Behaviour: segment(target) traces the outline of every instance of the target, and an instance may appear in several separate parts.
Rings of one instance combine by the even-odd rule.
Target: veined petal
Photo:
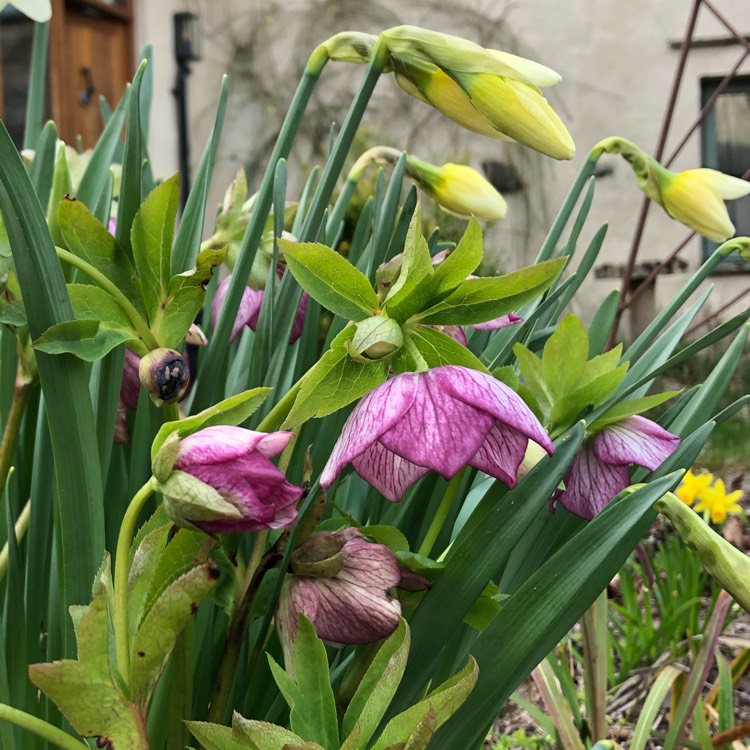
[[[607,427],[595,436],[592,448],[598,459],[608,464],[625,465],[633,463],[654,471],[676,449],[680,442],[680,438],[664,429],[654,422],[642,416],[632,416]]]
[[[386,448],[380,442],[376,442],[352,461],[352,465],[358,474],[388,499],[394,502],[400,501],[407,489],[428,473],[429,469],[412,463]]]
[[[369,392],[360,402],[349,417],[339,438],[320,477],[321,487],[329,488],[346,464],[352,461],[378,440],[380,436],[398,422],[409,409],[414,401],[418,386],[419,375],[406,373],[397,376]]]
[[[492,320],[472,325],[472,327],[478,330],[496,330],[518,324],[523,322],[524,319],[514,313],[510,313]]]
[[[246,454],[255,449],[263,442],[264,447],[259,449],[263,455],[272,456],[281,451],[292,436],[292,432],[268,433],[258,432],[230,425],[215,425],[203,429],[184,438],[180,442],[174,467],[183,470],[188,466],[222,463]]]
[[[257,324],[258,317],[263,297],[263,291],[258,291],[249,287],[245,287],[238,311],[234,321],[230,338],[230,343],[236,339],[244,326],[248,325],[254,329]],[[213,299],[211,311],[212,319],[212,328],[216,325],[228,291],[232,276],[228,275],[220,284]]]
[[[511,488],[516,485],[519,468],[525,456],[528,439],[516,430],[497,421],[475,456],[469,463],[474,467],[498,479]]]
[[[590,444],[585,444],[579,453],[564,479],[565,489],[556,499],[570,512],[588,520],[593,518],[622,490],[630,485],[630,475],[627,465],[614,465],[601,461],[595,454]]]

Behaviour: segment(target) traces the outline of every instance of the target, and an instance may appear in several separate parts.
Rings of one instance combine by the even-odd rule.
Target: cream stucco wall
[[[174,77],[171,13],[188,9],[201,13],[205,30],[204,61],[193,66],[189,89],[192,161],[195,166],[211,127],[222,73],[232,67],[236,70],[211,202],[216,203],[239,164],[253,162],[254,139],[262,139],[288,104],[292,89],[279,87],[259,103],[252,103],[253,75],[270,76],[277,70],[289,70],[292,81],[301,69],[306,55],[325,37],[346,28],[372,32],[397,23],[414,23],[526,55],[555,68],[564,79],[547,94],[568,126],[579,149],[573,162],[561,163],[542,158],[517,145],[499,142],[463,131],[410,101],[406,121],[401,113],[408,99],[388,79],[381,82],[365,126],[381,142],[408,149],[423,158],[439,162],[464,157],[477,169],[484,159],[512,162],[520,172],[526,189],[508,196],[508,218],[489,232],[487,245],[505,268],[529,262],[591,146],[606,135],[623,135],[651,151],[655,146],[679,52],[675,45],[682,39],[691,3],[687,0],[579,0],[562,5],[558,0],[526,0],[499,5],[489,14],[486,2],[464,0],[465,12],[455,13],[458,3],[381,1],[375,11],[366,2],[321,0],[258,3],[253,0],[143,0],[137,3],[137,44],[154,40],[155,97],[150,148],[156,174],[168,174],[176,169],[176,138],[174,104],[171,93]],[[614,171],[597,182],[596,195],[582,243],[606,220],[610,228],[599,263],[621,264],[626,258],[642,197],[625,162],[606,156],[601,163]],[[694,48],[690,53],[666,151],[669,155],[700,110],[700,78],[723,75],[733,67],[742,49],[704,8],[699,17],[696,38],[717,43]],[[682,240],[687,231],[653,206],[646,225],[639,258],[645,261],[662,259]],[[351,65],[325,71],[317,93],[326,103],[325,114],[340,121],[362,70]],[[715,4],[743,34],[750,34],[750,4],[744,0],[715,0]],[[588,316],[618,281],[609,279],[591,281],[585,295],[579,295],[579,313]],[[711,309],[750,284],[750,276],[717,277],[719,293]],[[696,131],[673,165],[677,170],[700,165],[700,138]],[[661,278],[654,293],[657,306],[688,276],[677,274]],[[696,239],[682,254],[693,270],[700,257],[701,246]],[[311,165],[315,156],[309,149],[301,151],[296,161]],[[249,173],[251,182],[258,182],[260,165]],[[299,183],[304,173],[292,171],[291,178]],[[747,60],[739,72],[750,74]]]

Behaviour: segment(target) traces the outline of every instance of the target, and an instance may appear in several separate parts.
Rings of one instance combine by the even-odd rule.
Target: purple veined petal
[[[277,455],[271,450],[282,450],[294,434],[289,432],[271,433],[258,432],[230,425],[215,425],[200,430],[184,438],[180,442],[174,468],[183,469],[187,466],[222,463],[236,458],[256,449],[262,441],[265,447],[259,451],[265,456]]]
[[[509,487],[513,487],[517,482],[519,468],[524,458],[529,440],[518,431],[496,421],[479,450],[469,463],[474,467],[500,480]]]
[[[245,325],[250,326],[254,330],[256,326],[264,292],[255,290],[249,287],[245,287],[237,314],[233,324],[230,343],[236,339]],[[212,329],[215,328],[228,291],[232,276],[230,274],[220,283],[212,302],[211,314],[212,320]]]
[[[523,322],[524,319],[514,313],[510,313],[483,323],[473,324],[472,327],[478,330],[496,330],[515,325]]]
[[[474,457],[494,423],[494,418],[484,411],[454,397],[443,389],[440,381],[431,376],[437,369],[419,373],[418,386],[413,403],[398,422],[380,436],[380,442],[388,449],[398,454],[415,464],[434,470],[449,479]]]
[[[517,430],[540,445],[550,454],[554,452],[554,447],[549,437],[542,426],[520,396],[507,386],[486,373],[458,366],[446,365],[431,370],[426,374],[440,384],[440,388],[446,393],[463,402],[490,415],[501,422]]]
[[[463,327],[458,325],[447,325],[441,327],[442,332],[464,346],[467,346],[467,338]]]
[[[415,464],[390,451],[379,442],[375,442],[357,457],[352,460],[352,465],[356,472],[390,501],[399,502],[402,498],[407,489],[428,473],[429,469]]]
[[[593,518],[622,490],[630,485],[630,474],[627,465],[614,465],[605,463],[597,458],[591,444],[586,443],[579,453],[564,479],[566,489],[558,497],[559,502],[569,511],[588,520]]]
[[[595,436],[593,443],[593,451],[599,459],[610,464],[625,465],[633,463],[655,471],[667,457],[671,455],[680,443],[680,438],[664,429],[654,422],[642,416],[632,416],[607,427]]]
[[[269,433],[259,433],[264,436],[256,443],[255,450],[262,455],[270,458],[279,454],[285,449],[290,440],[294,437],[294,433],[289,431],[277,431]]]
[[[395,377],[372,390],[363,398],[350,415],[321,475],[320,480],[322,488],[330,487],[344,467],[378,440],[380,436],[398,422],[413,403],[417,389],[419,375],[412,373],[404,373]]]
[[[302,334],[309,297],[308,293],[303,291],[300,300],[290,334],[289,343],[291,344],[298,340]]]
[[[115,236],[117,225],[117,219],[114,217],[110,217],[107,228],[109,233],[113,236]]]
[[[130,349],[126,347],[125,351],[123,367],[123,374],[120,392],[120,400],[125,410],[134,410],[137,408],[141,386],[139,372],[140,357]]]

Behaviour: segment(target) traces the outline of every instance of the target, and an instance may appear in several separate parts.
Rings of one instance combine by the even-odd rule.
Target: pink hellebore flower
[[[254,332],[257,328],[258,320],[264,293],[264,290],[256,290],[250,287],[245,287],[238,311],[234,322],[230,339],[230,344],[238,337],[243,327],[248,325]],[[293,343],[301,336],[309,295],[303,291],[290,334],[289,343]],[[224,303],[232,277],[230,273],[220,284],[212,302],[212,328],[215,326]]]
[[[392,501],[399,501],[407,489],[432,469],[448,479],[468,464],[512,486],[516,484],[518,471],[530,438],[550,454],[555,449],[542,426],[520,397],[506,385],[487,374],[460,366],[446,365],[423,372],[400,374],[368,393],[351,414],[321,476],[321,486],[330,487],[347,463],[351,462],[356,472]]]
[[[163,495],[165,508],[173,520],[179,525],[196,527],[208,533],[226,533],[287,528],[295,522],[297,517],[296,504],[302,493],[302,489],[289,483],[284,475],[269,459],[282,451],[292,437],[292,432],[263,433],[232,426],[219,425],[205,428],[180,440],[171,472],[159,488]]]
[[[621,491],[631,484],[629,465],[634,464],[653,470],[657,469],[665,459],[671,455],[680,443],[680,438],[664,429],[654,422],[642,416],[631,416],[605,428],[584,445],[564,479],[565,491],[559,491],[555,499],[571,512],[588,520],[593,518]]]
[[[523,318],[514,313],[510,313],[492,320],[481,323],[471,325],[472,328],[479,330],[497,330],[515,325],[519,323],[523,322]],[[464,346],[467,346],[467,339],[463,326],[457,325],[447,325],[439,327],[443,332]]]
[[[371,643],[387,636],[398,627],[401,611],[399,601],[386,593],[401,582],[401,572],[396,557],[386,546],[367,541],[357,529],[345,528],[338,531],[316,533],[294,550],[290,564],[291,575],[286,577],[280,598],[277,619],[280,638],[287,655],[294,640],[299,614],[304,614],[313,624],[319,637],[323,640],[335,645]]]

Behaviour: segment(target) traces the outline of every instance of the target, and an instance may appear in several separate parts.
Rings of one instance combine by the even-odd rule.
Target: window
[[[740,77],[733,79],[716,100],[712,109],[703,121],[701,134],[702,160],[704,166],[716,169],[733,176],[742,177],[750,167],[750,77]],[[750,236],[750,196],[727,203],[729,214],[738,235]],[[722,79],[704,79],[701,83],[701,105],[704,106]],[[739,267],[750,272],[750,263],[733,257],[722,263],[721,271],[735,270]],[[716,243],[704,239],[703,247],[705,256],[709,254],[717,247]]]

